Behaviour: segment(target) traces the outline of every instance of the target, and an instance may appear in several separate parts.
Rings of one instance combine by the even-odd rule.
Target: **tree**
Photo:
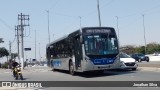
[[[0,58],[5,56],[9,56],[9,53],[7,49],[3,47],[1,48],[0,49]]]
[[[0,38],[0,43],[4,43],[3,38]]]
[[[127,46],[120,47],[120,51],[128,54],[132,54],[135,53],[136,50],[134,45],[125,45]]]
[[[17,53],[11,53],[11,59],[15,59],[18,55]]]
[[[137,53],[141,53],[145,54],[145,46],[138,46],[130,45],[126,45],[121,47],[120,48],[121,51],[126,53],[129,54]],[[147,48],[146,53],[148,54],[159,53],[160,51],[160,44],[156,43],[157,42],[154,42],[147,44],[147,46],[146,50]]]
[[[152,43],[147,44],[147,52],[150,54],[152,54],[156,52],[160,52],[160,44],[154,42]]]
[[[137,49],[136,50],[135,49],[136,53],[141,53],[145,54],[145,46],[140,46],[135,48]]]

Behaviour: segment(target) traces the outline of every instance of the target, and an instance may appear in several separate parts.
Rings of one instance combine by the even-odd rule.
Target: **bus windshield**
[[[118,52],[118,41],[115,35],[104,34],[100,34],[96,35],[97,34],[94,34],[90,35],[85,35],[84,38],[84,42],[86,55],[102,55],[117,54]]]

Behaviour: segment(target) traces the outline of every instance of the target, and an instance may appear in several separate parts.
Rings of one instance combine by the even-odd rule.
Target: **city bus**
[[[85,72],[89,71],[104,72],[104,70],[108,69],[112,69],[117,66],[120,61],[119,58],[119,45],[117,36],[114,28],[110,27],[84,27],[71,33],[67,35],[48,44],[47,43],[46,50],[46,55],[48,63],[48,66],[53,68],[53,70],[59,69],[62,70],[68,70],[71,75],[74,75],[76,71],[77,72]]]

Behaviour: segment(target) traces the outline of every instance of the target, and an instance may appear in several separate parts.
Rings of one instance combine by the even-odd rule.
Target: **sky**
[[[49,15],[50,35],[51,41],[53,41],[76,30],[80,28],[80,16],[81,18],[81,27],[99,26],[98,19],[97,4],[97,0],[0,0],[0,38],[3,38],[5,42],[0,44],[0,47],[5,47],[9,50],[9,41],[13,42],[12,43],[12,53],[17,52],[17,43],[15,37],[15,25],[19,25],[18,18],[18,14],[22,13],[29,16],[30,18],[29,22],[30,26],[25,28],[24,47],[29,47],[33,50],[25,52],[25,58],[35,58],[35,32],[36,34],[36,58],[40,60],[40,57],[44,58],[46,54],[46,44],[49,42],[48,37],[48,14],[45,10],[49,10]],[[138,46],[140,45],[144,45],[144,36],[143,19],[142,15],[144,15],[144,22],[146,34],[146,43],[156,42],[160,43],[160,14],[160,0],[99,0],[100,4],[100,8],[101,20],[102,26],[113,27],[117,30],[115,31],[118,32],[117,25],[117,21],[116,16],[118,16],[118,20],[119,36],[120,44],[121,46],[126,45],[134,45]]]

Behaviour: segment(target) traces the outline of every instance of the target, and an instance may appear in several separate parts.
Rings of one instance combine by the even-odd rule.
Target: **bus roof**
[[[91,29],[94,28],[92,29],[97,28],[106,28],[113,29],[113,27],[84,27],[81,29]]]
[[[67,37],[79,32],[80,32],[81,29],[91,29],[98,28],[96,29],[103,28],[114,29],[111,27],[82,27],[82,28],[75,31],[71,33],[60,38],[47,44],[46,47],[47,48],[51,45],[62,40],[66,39]]]

